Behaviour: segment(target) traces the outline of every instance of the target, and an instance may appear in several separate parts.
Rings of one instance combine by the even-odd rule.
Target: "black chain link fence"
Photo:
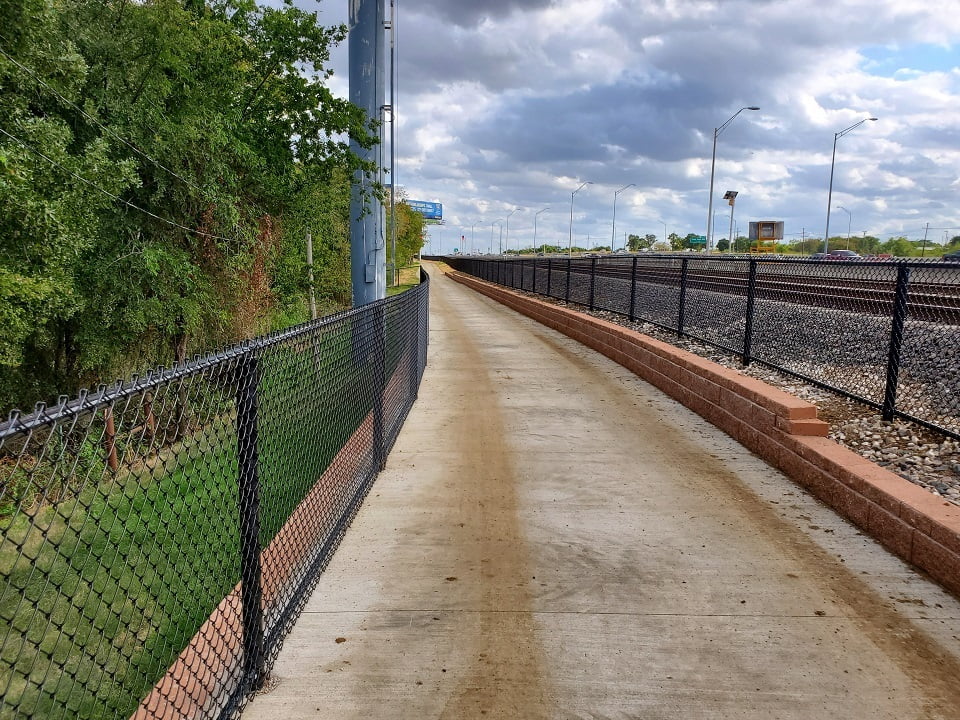
[[[739,355],[745,364],[756,361],[853,398],[880,410],[885,419],[904,418],[960,438],[960,263],[933,261],[815,261],[800,259],[672,255],[577,258],[490,259],[456,256],[443,258],[452,268],[496,283],[646,322]]]
[[[423,274],[422,284],[400,295],[110,387],[26,415],[14,414],[0,428],[0,718],[227,718],[236,716],[248,695],[262,684],[285,637],[383,463],[416,396],[426,359],[429,286]]]

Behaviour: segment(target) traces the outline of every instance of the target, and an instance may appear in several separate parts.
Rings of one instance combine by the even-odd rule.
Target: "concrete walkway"
[[[270,689],[247,706],[242,720],[284,720],[300,718],[760,718],[960,718],[960,604],[717,430],[619,366],[574,342],[458,285],[432,269],[430,358],[419,397],[383,472],[280,654]]]

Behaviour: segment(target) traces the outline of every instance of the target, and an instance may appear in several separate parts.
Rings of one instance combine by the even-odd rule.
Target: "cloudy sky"
[[[757,105],[760,111],[743,111],[718,137],[714,204],[716,240],[728,235],[729,207],[721,198],[726,189],[739,191],[734,218],[743,235],[750,220],[783,219],[787,237],[823,236],[834,134],[870,116],[878,117],[838,139],[830,235],[861,234],[922,238],[927,222],[931,241],[960,234],[960,4],[955,0],[398,0],[397,182],[413,199],[443,202],[445,226],[431,230],[433,251],[490,246],[491,223],[518,208],[509,221],[509,247],[530,246],[537,211],[537,241],[567,245],[572,193],[584,181],[592,182],[575,195],[573,228],[576,245],[610,245],[615,190],[634,184],[617,196],[616,241],[622,245],[624,234],[705,233],[713,131],[744,106]],[[347,22],[348,0],[296,0],[304,8],[318,10],[324,23]],[[348,72],[346,46],[334,54],[334,90],[346,96]]]

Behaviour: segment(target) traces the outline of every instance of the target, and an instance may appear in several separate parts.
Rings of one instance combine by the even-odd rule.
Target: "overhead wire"
[[[163,223],[200,236],[231,243],[237,241],[239,238],[230,238],[187,226],[159,215],[117,195],[103,188],[96,183],[82,176],[44,153],[29,143],[1,128],[0,133],[37,155],[52,165],[111,199]]]
[[[195,190],[208,195],[209,191],[197,185],[149,155],[105,125],[96,118],[92,116],[75,103],[62,95],[59,91],[44,80],[34,71],[21,63],[7,53],[1,46],[0,54],[13,64],[31,76],[63,102],[77,111],[94,124],[142,157]],[[7,42],[1,33],[0,40]]]
[[[201,193],[210,200],[216,202],[220,200],[214,193],[183,176],[142,150],[133,143],[120,135],[65,96],[47,82],[32,69],[20,62],[0,47],[0,54],[18,68],[32,77],[61,101],[78,112],[89,121],[152,164],[182,182],[189,187]],[[265,214],[263,210],[255,203],[251,201],[251,205],[258,213]],[[0,40],[9,44],[9,40],[0,32]]]

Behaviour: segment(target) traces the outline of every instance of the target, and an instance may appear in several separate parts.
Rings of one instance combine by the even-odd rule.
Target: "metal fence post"
[[[747,291],[747,300],[745,324],[744,342],[742,358],[742,362],[744,366],[748,366],[751,361],[753,329],[755,308],[756,290],[757,259],[750,259],[749,272]]]
[[[631,290],[629,310],[629,320],[634,323],[635,319],[636,284],[637,258],[635,255],[632,259],[631,284]]]
[[[536,293],[537,281],[538,262],[536,256],[533,260],[533,267],[532,288],[532,292]]]
[[[386,307],[381,300],[379,305],[374,308],[372,313],[374,322],[372,337],[374,342],[372,367],[374,396],[373,401],[373,438],[377,472],[382,471],[386,463],[385,401],[386,379]]]
[[[592,312],[595,308],[595,283],[597,260],[596,258],[591,258],[591,267],[589,293],[589,308]]]
[[[572,276],[572,259],[568,257],[567,262],[567,274],[565,296],[565,302],[569,304],[570,292],[570,288]]]
[[[908,309],[908,302],[910,267],[905,264],[899,264],[894,297],[893,313],[887,367],[887,372],[882,411],[882,420],[891,421],[895,416],[904,327]]]
[[[679,300],[678,319],[677,330],[678,337],[683,337],[683,332],[687,286],[688,258],[682,258],[681,263],[680,291]]]
[[[418,398],[419,382],[419,368],[418,370],[420,328],[421,320],[419,310],[419,299],[417,299],[414,310],[416,317],[415,328],[413,332],[409,334],[408,346],[406,350],[408,357],[407,361],[409,364],[409,383],[408,396],[411,402]]]
[[[258,401],[259,365],[256,355],[251,353],[237,366],[238,385],[236,399],[239,484],[239,518],[243,646],[243,678],[244,694],[258,690],[263,683],[262,668],[264,638],[260,552],[260,492],[258,466]]]
[[[546,296],[551,297],[552,268],[552,259],[548,257],[547,261],[547,285]]]

